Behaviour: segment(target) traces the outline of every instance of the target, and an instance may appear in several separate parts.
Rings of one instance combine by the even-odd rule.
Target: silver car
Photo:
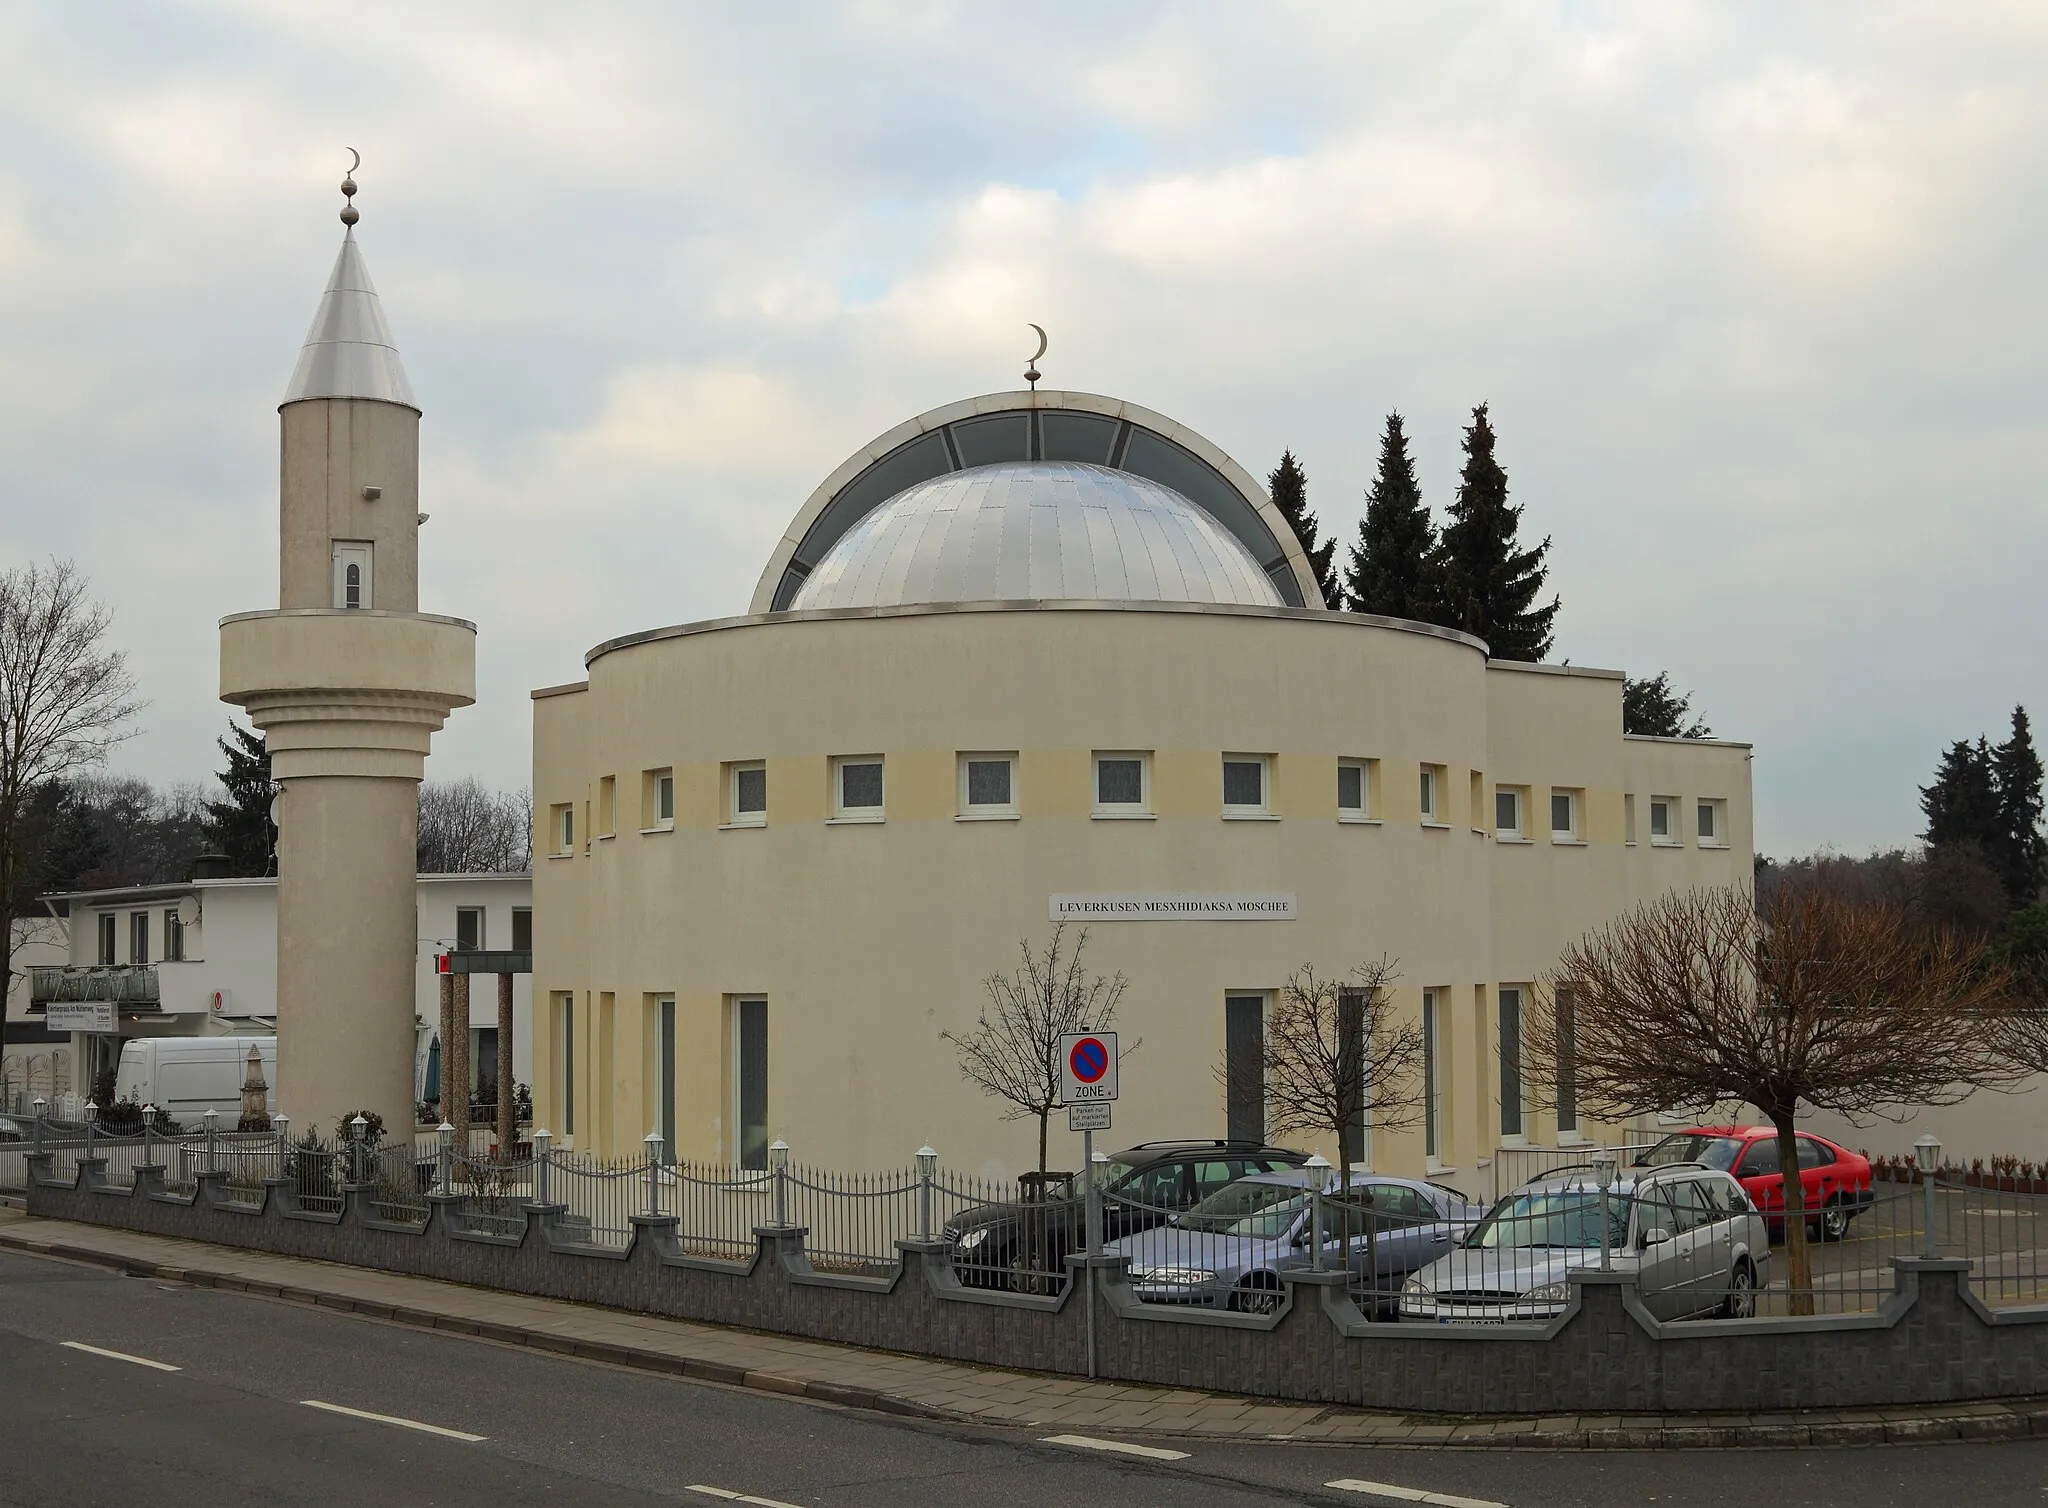
[[[1325,1180],[1321,1243],[1326,1271],[1350,1270],[1354,1287],[1363,1283],[1367,1269],[1369,1225],[1379,1278],[1375,1286],[1392,1300],[1402,1276],[1435,1259],[1478,1222],[1485,1210],[1454,1190],[1425,1182],[1352,1173],[1350,1196],[1339,1198],[1340,1175],[1302,1169],[1247,1176],[1217,1191],[1167,1223],[1108,1244],[1106,1251],[1130,1258],[1129,1280],[1139,1299],[1152,1303],[1196,1305],[1263,1314],[1276,1311],[1284,1291],[1278,1273],[1314,1265],[1310,1233],[1313,1179]]]
[[[1640,1301],[1660,1320],[1710,1315],[1739,1318],[1755,1315],[1757,1289],[1766,1283],[1770,1255],[1767,1224],[1731,1175],[1692,1164],[1631,1171],[1610,1187],[1603,1213],[1599,1186],[1583,1171],[1539,1179],[1504,1197],[1457,1248],[1414,1274],[1403,1287],[1399,1309],[1404,1320],[1477,1323],[1544,1320],[1561,1313],[1570,1301],[1570,1271],[1601,1267],[1604,1245],[1610,1268],[1635,1275]]]

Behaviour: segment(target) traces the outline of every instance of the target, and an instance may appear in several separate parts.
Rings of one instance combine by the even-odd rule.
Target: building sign
[[[1104,1131],[1112,1129],[1112,1105],[1108,1102],[1085,1102],[1066,1106],[1069,1132]]]
[[[47,1007],[46,1025],[50,1031],[71,1032],[111,1033],[116,1030],[115,1005],[111,1001],[96,1002],[51,1002]]]
[[[1294,920],[1297,916],[1295,893],[1166,893],[1056,894],[1049,896],[1049,920],[1063,921]]]

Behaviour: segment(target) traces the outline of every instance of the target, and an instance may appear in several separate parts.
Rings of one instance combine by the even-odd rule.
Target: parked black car
[[[964,1285],[1041,1293],[1058,1293],[1066,1282],[1065,1258],[1085,1245],[1085,1202],[1077,1179],[1070,1177],[1049,1187],[1043,1197],[965,1208],[948,1221],[942,1236],[951,1248],[956,1274]],[[1104,1241],[1111,1241],[1150,1228],[1247,1174],[1299,1167],[1306,1162],[1305,1153],[1238,1140],[1149,1141],[1116,1154],[1102,1166]]]

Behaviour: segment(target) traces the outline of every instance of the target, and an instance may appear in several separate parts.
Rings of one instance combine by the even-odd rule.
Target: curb
[[[1892,1418],[1751,1419],[1740,1423],[1624,1423],[1594,1428],[1570,1428],[1566,1421],[1539,1417],[1454,1421],[1412,1415],[1398,1423],[1342,1430],[1348,1411],[1333,1407],[1316,1421],[1339,1427],[1331,1432],[1260,1438],[1222,1432],[1118,1428],[1112,1433],[1192,1440],[1424,1449],[1499,1449],[1564,1451],[1830,1448],[1988,1442],[2048,1437],[2048,1397],[1994,1404],[1960,1405],[1950,1412],[1933,1410]],[[0,1249],[79,1262],[136,1277],[151,1277],[355,1314],[423,1330],[454,1334],[652,1373],[926,1421],[1001,1427],[1032,1427],[1034,1421],[998,1419],[939,1407],[858,1385],[801,1380],[724,1363],[436,1313],[430,1310],[358,1300],[312,1288],[247,1280],[224,1272],[152,1261],[0,1231]]]

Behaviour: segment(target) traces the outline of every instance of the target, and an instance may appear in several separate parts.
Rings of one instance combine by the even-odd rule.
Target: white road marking
[[[1432,1505],[1436,1508],[1508,1508],[1508,1505],[1493,1501],[1431,1492],[1395,1485],[1356,1479],[1338,1479],[1324,1484],[1327,1488],[1401,1501]]]
[[[59,1343],[64,1347],[106,1358],[118,1360],[166,1372],[182,1371],[180,1367],[146,1358],[73,1341]]]
[[[698,1484],[685,1486],[685,1490],[723,1500],[753,1505],[757,1508],[799,1508],[799,1506],[779,1500],[745,1494],[718,1487]]]
[[[1189,1458],[1187,1452],[1077,1435],[1057,1435],[1045,1438],[1040,1442],[1162,1460],[1179,1460]]]
[[[486,1436],[399,1417],[360,1410],[318,1400],[301,1400],[302,1405],[337,1414],[473,1443],[485,1441]]]

